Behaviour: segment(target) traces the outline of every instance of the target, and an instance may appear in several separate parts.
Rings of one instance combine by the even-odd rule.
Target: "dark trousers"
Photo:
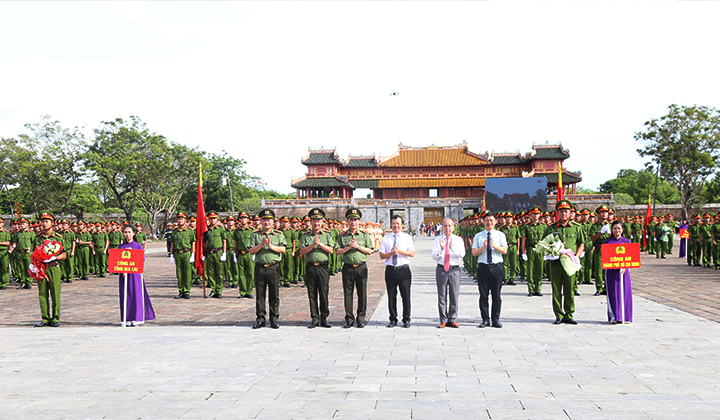
[[[345,316],[345,321],[352,324],[355,320],[353,308],[354,291],[357,290],[357,322],[366,322],[367,300],[367,279],[368,275],[367,268],[367,263],[354,268],[352,264],[344,264],[342,270],[342,277],[344,298]]]
[[[262,323],[266,322],[266,310],[265,301],[267,292],[270,316],[270,322],[277,322],[279,317],[279,306],[280,300],[279,296],[280,280],[280,269],[279,264],[264,268],[263,264],[255,264],[254,274],[256,291],[256,321]]]
[[[402,299],[403,309],[403,313],[402,322],[409,322],[411,318],[411,310],[410,293],[412,277],[409,265],[397,267],[386,265],[385,276],[386,287],[388,294],[389,318],[391,322],[398,322],[397,301],[398,288]]]
[[[314,263],[306,263],[306,275],[305,284],[307,289],[311,318],[313,323],[326,322],[329,316],[329,303],[328,299],[329,287],[329,271],[328,264],[318,265],[314,265]]]
[[[499,321],[502,300],[500,296],[504,272],[502,263],[489,265],[479,262],[477,274],[479,294],[479,305],[481,316],[483,321]],[[492,294],[492,311],[490,316],[488,301],[489,294]]]

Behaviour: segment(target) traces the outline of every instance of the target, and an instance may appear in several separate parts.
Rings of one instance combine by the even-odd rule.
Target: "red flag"
[[[649,193],[648,200],[648,204],[643,224],[643,233],[644,231],[643,240],[643,247],[647,249],[648,242],[647,244],[649,234],[648,230],[651,217],[652,214],[651,209],[651,196]]]
[[[196,229],[196,248],[195,255],[196,253],[195,265],[199,276],[204,276],[204,234],[207,230],[207,225],[203,199],[202,186],[202,164],[200,164],[198,190],[198,194]],[[205,289],[204,285],[203,281],[203,289]]]
[[[560,162],[558,166],[558,187],[556,199],[556,203],[564,199],[564,193],[562,183],[562,162]],[[559,220],[559,216],[556,211],[556,221],[558,221]]]

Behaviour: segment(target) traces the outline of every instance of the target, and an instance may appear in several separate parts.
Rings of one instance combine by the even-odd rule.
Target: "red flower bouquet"
[[[47,278],[46,270],[47,268],[47,263],[54,261],[56,256],[63,252],[63,246],[60,242],[48,239],[46,239],[42,245],[37,246],[31,256],[31,263],[28,270],[31,277],[37,281],[41,281]]]

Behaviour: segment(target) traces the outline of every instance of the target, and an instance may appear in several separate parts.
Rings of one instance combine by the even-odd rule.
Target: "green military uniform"
[[[357,327],[363,328],[366,322],[367,302],[367,284],[368,272],[366,263],[368,255],[363,252],[357,248],[367,248],[372,252],[373,242],[369,234],[358,228],[354,234],[348,229],[340,234],[338,238],[338,248],[348,248],[354,239],[358,247],[349,249],[340,256],[343,264],[342,271],[342,277],[345,313],[345,327],[350,327],[356,322]],[[350,208],[346,213],[346,218],[361,218],[362,214],[358,208]],[[357,290],[357,316],[354,316],[353,303],[355,290]]]
[[[581,271],[578,275],[577,283],[590,284],[592,283],[593,267],[594,262],[593,251],[593,244],[590,238],[590,230],[593,225],[589,220],[581,224],[585,235],[584,250],[584,254],[581,259],[582,267]],[[589,209],[583,209],[581,212],[583,215],[586,210],[589,214]],[[576,293],[577,296],[580,293]]]
[[[515,226],[511,223],[497,229],[505,234],[508,246],[507,253],[503,255],[504,280],[506,284],[514,285],[514,281],[518,268],[518,255],[519,228]],[[512,212],[506,212],[506,217],[512,218]]]
[[[93,237],[93,242],[95,253],[95,274],[101,277],[105,277],[105,273],[107,272],[107,254],[106,247],[109,242],[107,234],[99,230]]]
[[[710,267],[711,263],[712,245],[712,225],[707,223],[700,226],[699,229],[701,248],[700,252],[698,252],[698,260],[700,264],[704,267]]]
[[[207,287],[211,288],[211,293],[209,297],[221,298],[223,289],[223,280],[222,276],[223,270],[222,257],[226,255],[226,248],[225,244],[226,230],[219,223],[214,226],[209,228],[204,234],[204,253],[205,257],[204,264],[204,275]],[[218,214],[210,213],[207,219],[218,219]]]
[[[713,261],[713,265],[716,270],[720,269],[720,224],[717,215],[715,221],[712,226],[711,230],[713,246],[712,245],[713,251],[712,250]]]
[[[41,322],[35,325],[39,327],[49,325],[55,327],[59,326],[60,312],[61,286],[62,271],[60,267],[60,261],[55,260],[45,264],[47,265],[45,271],[47,278],[38,281],[38,293],[41,316]],[[35,246],[41,246],[45,240],[50,240],[62,243],[62,235],[52,231],[47,235],[44,233],[37,234],[34,240]],[[43,213],[41,220],[46,219],[53,220],[52,216]],[[56,256],[60,256],[66,251],[64,250]]]
[[[283,232],[287,246],[286,250],[281,260],[281,284],[285,287],[289,287],[293,279],[294,267],[294,257],[293,253],[297,251],[293,249],[297,239],[298,239],[297,232],[288,226]],[[289,217],[285,216],[280,220],[287,219],[289,222]]]
[[[76,237],[75,233],[70,230],[66,230],[68,231],[62,232],[62,243],[64,248],[66,252],[66,258],[61,261],[62,281],[66,283],[72,283],[73,279],[74,271],[73,262],[74,264],[74,257],[72,254],[73,245],[75,244]]]
[[[248,244],[253,231],[250,227],[238,228],[233,232],[235,247],[235,252],[237,256],[238,286],[240,297],[252,298],[253,287],[254,285],[253,280],[254,264],[252,258],[248,251]]]
[[[545,237],[546,226],[538,222],[531,222],[523,227],[522,236],[526,244],[526,254],[527,259],[526,270],[526,275],[528,290],[528,295],[541,295],[543,263],[543,256],[539,253],[534,251],[535,246]],[[533,211],[533,209],[529,209],[529,213]]]
[[[329,315],[329,300],[328,296],[329,292],[330,258],[336,247],[336,243],[332,233],[329,231],[320,230],[316,233],[312,231],[304,233],[300,239],[300,248],[313,247],[310,251],[304,254],[306,266],[306,275],[305,284],[307,289],[311,319],[310,329],[319,325],[325,327],[331,326],[327,322]],[[320,209],[314,208],[309,211],[310,219],[324,219],[324,212]],[[328,252],[319,245],[314,245],[314,240],[316,236],[322,245],[331,248],[332,252]]]
[[[17,272],[15,273],[22,288],[29,289],[31,288],[32,280],[28,272],[31,255],[34,249],[35,233],[27,229],[16,233],[14,244],[16,244],[13,253],[17,253]]]
[[[0,290],[5,290],[9,285],[9,255],[8,251],[10,244],[0,245]],[[0,242],[11,242],[11,236],[10,232],[4,229],[4,220],[0,217]]]
[[[664,224],[669,228],[667,231],[668,239],[666,243],[666,254],[672,254],[673,247],[674,243],[674,238],[675,230],[678,226],[677,222],[668,220]]]
[[[254,255],[254,278],[256,294],[256,323],[252,328],[259,328],[265,326],[267,312],[265,303],[266,295],[268,295],[269,313],[269,320],[272,327],[278,328],[279,308],[280,269],[279,264],[283,254],[270,249],[268,245],[263,245]],[[247,247],[251,249],[261,244],[264,238],[268,238],[272,247],[286,247],[287,245],[283,231],[271,229],[267,234],[261,228],[252,233]],[[271,209],[260,210],[259,216],[261,219],[274,218],[274,213]]]
[[[78,233],[76,240],[78,242],[76,246],[76,261],[78,268],[78,274],[82,280],[88,280],[90,267],[91,245],[87,244],[80,244],[79,241],[92,243],[92,236],[88,231]],[[83,227],[84,223],[81,222]]]
[[[574,295],[574,287],[576,280],[577,272],[571,276],[567,274],[559,260],[550,261],[550,279],[552,287],[553,301],[553,309],[556,319],[556,323],[564,322],[574,323],[573,316],[575,310]],[[564,243],[565,247],[576,254],[580,246],[584,244],[585,240],[584,234],[582,226],[569,220],[565,225],[558,221],[548,226],[545,235],[554,234]],[[571,205],[569,201],[565,200],[560,200],[556,206],[556,210],[570,209]]]
[[[187,224],[174,229],[171,236],[172,250],[172,257],[176,267],[176,274],[179,294],[175,297],[188,299],[190,296],[191,283],[190,256],[195,253],[193,248],[196,241],[196,232],[188,227]],[[182,213],[177,217],[187,219],[187,216]]]
[[[235,255],[227,257],[224,263],[225,274],[228,284],[232,288],[238,288],[238,265],[234,256]],[[225,234],[224,238],[227,245],[226,249],[232,252],[234,244],[234,232],[237,228],[230,229],[229,225],[228,228],[225,228]]]
[[[647,231],[648,241],[648,250],[649,254],[655,254],[657,251],[657,239],[655,235],[657,222],[651,221],[648,225]]]
[[[700,234],[699,215],[693,215],[693,222],[688,227],[688,231],[689,237],[687,257],[688,259],[688,265],[699,266],[700,262],[698,252],[700,248]]]

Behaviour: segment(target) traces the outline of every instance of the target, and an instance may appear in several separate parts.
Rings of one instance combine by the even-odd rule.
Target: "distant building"
[[[373,199],[383,199],[472,198],[479,199],[484,196],[486,178],[495,177],[547,177],[548,193],[554,193],[558,186],[558,171],[564,160],[570,157],[569,151],[560,144],[533,145],[531,151],[525,154],[515,153],[496,153],[476,154],[468,150],[467,142],[444,148],[437,146],[411,147],[400,144],[397,153],[387,157],[365,156],[351,156],[345,160],[338,157],[335,149],[310,150],[302,162],[308,169],[306,176],[292,181],[292,187],[296,189],[298,199],[319,198],[352,198],[354,189],[371,189]],[[576,186],[581,180],[581,172],[571,172],[563,167],[562,184],[568,194],[576,194]]]

